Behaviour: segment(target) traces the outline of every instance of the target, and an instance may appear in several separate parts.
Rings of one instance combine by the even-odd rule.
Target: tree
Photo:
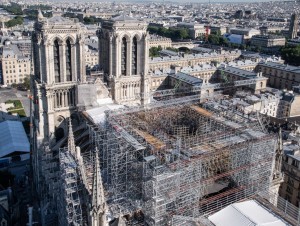
[[[183,39],[190,38],[188,31],[186,28],[179,28],[175,27],[169,28],[161,27],[149,26],[148,29],[149,33],[152,34],[157,34],[161,36],[170,38],[173,40],[179,39]]]
[[[26,90],[30,90],[30,79],[27,77],[24,78],[23,86]]]
[[[22,15],[23,13],[22,8],[19,4],[15,3],[11,3],[9,6],[5,5],[0,5],[0,8],[2,8],[8,12],[14,15]]]
[[[162,50],[162,48],[160,45],[157,47],[151,47],[149,50],[149,56],[152,57],[157,57],[161,54],[158,53]]]
[[[84,19],[83,19],[85,24],[94,24],[95,22],[94,18],[92,17],[84,17]]]
[[[281,52],[281,56],[285,61],[288,65],[289,64],[296,66],[300,66],[300,45],[296,46],[287,46],[282,48],[280,52]]]
[[[220,43],[219,36],[214,34],[212,34],[208,36],[208,42],[212,44],[219,45]]]
[[[21,16],[16,16],[16,17],[6,22],[5,23],[6,27],[14,27],[14,26],[23,24],[23,17]]]

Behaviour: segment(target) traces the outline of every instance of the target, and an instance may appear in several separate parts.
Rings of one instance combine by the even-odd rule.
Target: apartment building
[[[29,57],[23,56],[15,45],[7,45],[3,47],[2,48],[0,62],[0,76],[2,79],[1,83],[4,85],[8,85],[22,83],[26,77],[29,77],[31,69],[31,61]]]
[[[251,45],[254,46],[268,48],[284,46],[285,44],[285,37],[280,36],[268,35],[253,35],[251,39]]]
[[[181,22],[183,23],[178,23],[177,26],[178,27],[186,28],[189,29],[189,33],[192,38],[195,39],[198,37],[204,36],[206,33],[206,28],[203,24],[191,23],[187,23]],[[210,33],[209,31],[208,33]]]
[[[282,89],[292,90],[294,86],[299,86],[300,84],[300,67],[282,64],[275,62],[260,62],[257,67],[256,70],[262,72],[265,77],[269,78],[268,83],[269,86],[273,88]]]
[[[283,146],[284,151],[282,168],[284,175],[284,180],[279,190],[279,195],[290,202],[291,203],[296,206],[299,207],[300,199],[300,149],[299,145],[291,143]]]
[[[165,49],[169,47],[172,47],[172,40],[169,38],[164,37],[157,35],[150,35],[149,42],[149,48],[154,47],[162,46],[160,47],[163,49]]]

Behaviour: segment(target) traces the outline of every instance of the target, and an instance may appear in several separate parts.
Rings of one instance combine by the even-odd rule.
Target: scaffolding
[[[60,150],[59,154],[60,164],[60,187],[58,197],[58,213],[59,225],[72,226],[77,226],[84,225],[82,206],[82,196],[79,194],[82,192],[82,188],[80,178],[78,174],[78,166],[74,157],[71,153],[67,147]]]
[[[233,109],[216,109],[208,104],[200,104],[194,101],[175,102],[170,101],[165,105],[156,105],[126,109],[107,113],[105,122],[99,125],[89,124],[89,131],[92,142],[98,149],[100,153],[101,168],[107,201],[112,215],[116,218],[120,216],[131,216],[135,213],[143,212],[143,222],[139,225],[183,225],[179,222],[190,219],[200,219],[199,224],[183,224],[187,225],[203,225],[203,217],[242,199],[249,197],[261,190],[269,188],[275,151],[275,137],[265,133],[257,114],[244,117]],[[171,216],[177,216],[176,220]]]

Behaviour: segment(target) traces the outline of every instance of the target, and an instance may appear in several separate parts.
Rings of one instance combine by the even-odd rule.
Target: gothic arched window
[[[55,83],[61,82],[60,65],[60,61],[59,52],[60,48],[59,45],[58,40],[55,40],[54,43],[54,69],[55,79]]]
[[[72,63],[71,58],[71,43],[70,39],[67,39],[66,44],[66,80],[68,81],[72,81],[72,68],[71,61]]]
[[[126,75],[127,73],[127,41],[125,37],[122,38],[121,54],[121,73],[122,75]]]
[[[132,47],[132,74],[135,75],[137,74],[137,38],[135,37],[133,38]]]

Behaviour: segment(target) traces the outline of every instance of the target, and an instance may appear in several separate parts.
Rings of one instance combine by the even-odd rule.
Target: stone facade
[[[99,39],[99,61],[100,69],[104,70],[105,79],[110,87],[113,99],[116,103],[131,104],[143,104],[148,103],[150,77],[148,73],[149,43],[147,29],[147,25],[143,22],[139,21],[127,16],[122,15],[114,18],[112,20],[104,21],[101,28],[98,33]]]
[[[284,46],[286,41],[285,38],[285,37],[276,36],[266,35],[253,35],[251,39],[251,45],[254,46],[270,48],[271,47],[277,47]]]
[[[164,57],[156,57],[151,59],[149,63],[149,69],[150,71],[161,70],[169,68],[173,65],[175,64],[181,67],[193,66],[201,64],[209,63],[213,61],[218,62],[228,62],[233,61],[237,59],[241,56],[241,51],[237,50],[238,51],[223,51],[219,53],[213,52],[214,53],[194,54],[184,54],[180,56]]]
[[[283,89],[292,90],[293,86],[298,86],[300,83],[300,67],[291,66],[273,62],[262,62],[264,63],[259,63],[256,69],[258,71],[262,72],[265,77],[269,78],[268,83],[269,86],[273,88],[279,89]]]
[[[164,37],[156,35],[150,35],[149,44],[149,48],[154,47],[162,46],[160,47],[163,49],[165,49],[169,47],[172,47],[172,40],[169,38]]]
[[[85,67],[84,38],[82,28],[79,23],[76,23],[68,19],[60,17],[53,17],[49,19],[40,18],[35,25],[35,32],[33,37],[34,55],[35,76],[34,83],[34,93],[35,125],[38,139],[43,139],[50,140],[51,137],[56,137],[56,139],[63,137],[66,132],[66,126],[63,120],[69,117],[72,113],[76,111],[76,85],[81,82],[85,82]]]
[[[13,55],[7,54],[2,54],[1,60],[1,64],[2,80],[3,85],[8,85],[22,83],[26,77],[29,78],[31,67],[31,62],[30,58],[24,57],[19,57],[18,55],[12,54]]]

